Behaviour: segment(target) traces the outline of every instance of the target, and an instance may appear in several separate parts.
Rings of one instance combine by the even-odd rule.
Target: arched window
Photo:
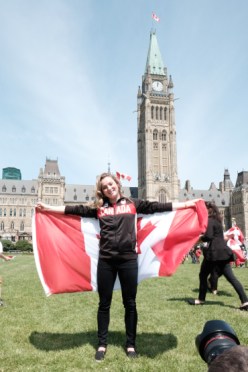
[[[26,209],[23,209],[23,217],[26,217]]]
[[[31,191],[31,193],[35,193],[35,188],[36,187],[32,186]]]
[[[7,190],[5,185],[3,185],[2,188],[2,192],[4,192],[5,194],[6,190]]]
[[[14,208],[13,212],[13,216],[16,217],[16,208]]]
[[[1,231],[5,230],[4,229],[4,222],[2,220],[1,225]]]
[[[7,211],[5,207],[4,209],[4,217],[6,217],[7,213]]]
[[[151,109],[151,119],[154,119],[154,106],[152,106]]]
[[[24,193],[26,192],[26,190],[25,186],[22,186],[21,192]]]
[[[167,120],[167,108],[164,108],[164,120]]]
[[[20,208],[19,213],[19,217],[22,217],[22,208]]]
[[[156,106],[156,120],[158,120],[158,114],[159,110],[158,106]]]
[[[9,213],[10,217],[12,217],[13,213],[12,208],[10,208],[10,215]]]
[[[24,231],[24,223],[23,220],[20,224],[20,231]]]
[[[77,195],[75,194],[73,198],[76,202],[77,199]]]
[[[14,222],[12,221],[10,227],[12,231],[14,228]]]
[[[166,130],[162,130],[162,141],[166,141]]]
[[[16,192],[16,187],[14,185],[12,188],[12,192],[16,193],[14,192]]]
[[[156,129],[154,129],[153,134],[153,140],[158,140],[158,130]]]
[[[0,217],[2,217],[2,208],[0,208]]]

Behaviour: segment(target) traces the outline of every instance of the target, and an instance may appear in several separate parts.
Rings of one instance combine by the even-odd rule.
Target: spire
[[[229,171],[230,170],[226,169],[224,171],[224,190],[227,191],[232,190],[233,188],[233,184],[231,180]]]
[[[169,77],[169,80],[168,89],[172,90],[174,86],[171,74]]]
[[[146,65],[145,72],[146,73],[148,73],[158,75],[166,76],[166,70],[164,66],[163,62],[159,48],[155,30],[150,32],[150,43],[149,48]]]

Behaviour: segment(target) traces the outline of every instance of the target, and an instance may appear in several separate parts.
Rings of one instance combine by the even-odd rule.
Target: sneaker
[[[248,311],[248,302],[247,302],[243,304],[242,304],[239,309],[241,310]]]
[[[4,303],[2,299],[0,297],[0,306],[4,306]]]
[[[103,361],[106,353],[106,348],[105,350],[101,350],[100,348],[96,351],[95,356],[95,358],[96,362],[100,362]]]
[[[127,349],[126,352],[127,357],[131,359],[139,357],[138,356],[138,355],[136,351],[134,350],[136,349],[130,350]]]
[[[188,302],[190,305],[204,305],[205,301],[202,301],[198,299],[189,299]]]

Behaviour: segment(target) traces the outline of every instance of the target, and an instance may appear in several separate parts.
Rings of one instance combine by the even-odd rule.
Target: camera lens
[[[237,336],[235,332],[229,324],[224,321],[220,320],[211,320],[206,323],[201,334],[198,335],[195,340],[196,346],[203,360],[209,365],[218,355],[222,354],[225,350],[229,349],[234,346],[239,345],[240,343]]]

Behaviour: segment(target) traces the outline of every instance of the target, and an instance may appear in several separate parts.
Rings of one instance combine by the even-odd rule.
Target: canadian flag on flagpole
[[[131,176],[127,175],[123,173],[117,172],[116,170],[116,177],[120,180],[121,179],[125,179],[129,181],[131,181]]]
[[[33,243],[35,262],[39,277],[46,295],[74,292],[97,291],[97,282],[96,277],[99,247],[99,220],[36,210],[33,219]],[[173,274],[181,263],[184,257],[198,240],[200,234],[205,232],[208,219],[208,215],[204,200],[198,200],[195,207],[169,212],[157,213],[150,215],[138,215],[137,229],[138,261],[138,281],[148,278],[162,276],[169,276]],[[118,279],[114,288],[119,288]]]
[[[152,18],[157,22],[160,22],[160,18],[153,12],[152,14]]]

